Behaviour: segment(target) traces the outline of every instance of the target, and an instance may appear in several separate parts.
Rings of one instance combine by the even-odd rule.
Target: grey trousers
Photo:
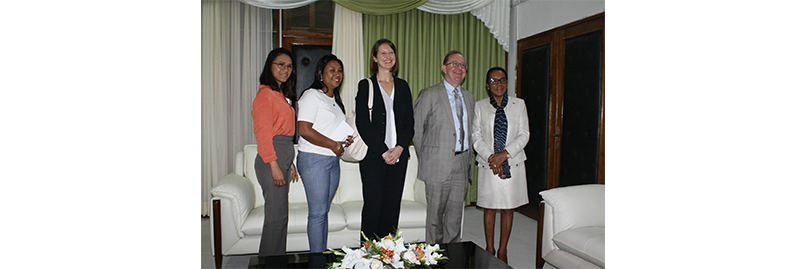
[[[425,180],[425,187],[427,203],[426,236],[426,243],[431,244],[448,243],[459,242],[461,235],[461,228],[464,203],[468,187],[468,174],[470,163],[468,163],[470,151],[453,156],[451,167],[446,167],[452,171],[447,179],[441,182],[433,180]]]
[[[286,255],[288,218],[288,200],[290,167],[294,158],[293,143],[293,136],[274,136],[273,143],[278,159],[277,161],[287,183],[284,187],[275,187],[270,164],[264,162],[260,155],[257,155],[255,162],[255,172],[262,189],[265,202],[264,207],[264,221],[258,256],[277,255]]]

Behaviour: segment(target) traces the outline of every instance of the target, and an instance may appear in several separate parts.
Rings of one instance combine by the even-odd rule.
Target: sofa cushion
[[[604,202],[605,188],[603,184],[590,184],[588,185],[580,185],[556,188],[545,190],[540,193],[545,202],[551,206],[553,210],[553,229],[556,234],[559,232],[569,229],[585,227],[605,227],[605,221]]]
[[[257,235],[261,235],[262,231],[264,211],[264,206],[262,205],[252,210],[243,225],[241,231],[240,237],[246,236]]]
[[[401,203],[401,208],[399,220],[399,228],[420,228],[426,226],[425,222],[426,218],[426,205],[418,202],[402,200]]]
[[[334,203],[343,204],[346,202],[362,201],[363,199],[361,176],[359,170],[359,163],[347,162],[340,160],[340,178],[338,190],[336,196],[334,199]]]
[[[558,249],[554,249],[545,256],[544,255],[544,259],[547,263],[551,264],[552,268],[564,268],[587,269],[600,269],[605,268],[596,265],[583,259],[568,252]],[[653,268],[652,266],[647,268]]]
[[[306,204],[293,203],[289,205],[289,216],[287,233],[307,233],[307,224],[308,208]],[[249,215],[242,229],[243,235],[260,235],[262,231],[264,211],[264,206],[257,207]],[[328,216],[329,220],[329,232],[341,231],[346,227],[344,213],[341,206],[332,203]]]
[[[344,211],[341,205],[335,204],[332,203],[329,212],[328,216],[329,220],[329,229],[328,227],[329,232],[341,231],[341,230],[345,229],[346,225],[346,219]]]
[[[307,204],[303,203],[289,203],[289,214],[288,226],[287,233],[307,233],[307,221],[308,209]]]
[[[584,227],[582,228],[569,229],[556,234],[553,238],[553,242],[557,245],[559,249],[566,251],[586,260],[601,267],[604,267],[605,230],[604,227]]]
[[[288,198],[289,204],[300,203],[304,204],[307,203],[307,199],[304,185],[301,178],[297,181],[288,183],[289,189]]]
[[[289,220],[288,233],[307,233],[308,213],[308,206],[304,203],[295,203],[289,205]],[[344,213],[341,206],[332,203],[328,215],[328,231],[331,232],[343,230],[346,226]]]
[[[341,206],[344,211],[346,222],[347,228],[351,230],[355,230],[357,231],[361,229],[361,214],[363,205],[363,201],[355,201],[351,202],[346,202],[341,204]]]
[[[421,228],[425,227],[426,213],[426,205],[418,202],[402,200],[401,205],[401,209],[399,221],[399,228]],[[356,202],[347,202],[341,205],[344,210],[346,220],[347,228],[351,230],[361,230],[361,213],[364,202],[358,201]]]

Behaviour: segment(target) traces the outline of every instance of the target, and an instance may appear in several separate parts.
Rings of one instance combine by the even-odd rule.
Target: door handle
[[[556,127],[556,131],[553,135],[555,138],[555,150],[558,150],[559,148],[559,144],[560,132],[559,127]]]

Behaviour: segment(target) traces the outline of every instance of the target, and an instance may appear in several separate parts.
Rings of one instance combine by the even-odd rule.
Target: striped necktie
[[[460,152],[461,151],[463,151],[465,147],[464,145],[465,135],[464,127],[463,122],[463,117],[462,100],[459,94],[459,92],[458,88],[454,88],[454,95],[456,115],[458,119],[459,125]]]

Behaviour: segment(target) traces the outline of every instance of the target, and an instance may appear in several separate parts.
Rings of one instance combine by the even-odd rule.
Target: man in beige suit
[[[473,94],[459,85],[466,76],[467,65],[463,55],[458,51],[451,51],[445,57],[441,68],[444,74],[444,80],[437,84],[421,91],[416,99],[414,107],[415,132],[413,141],[418,158],[418,177],[424,180],[426,184],[427,211],[426,242],[430,244],[458,242],[461,236],[461,226],[464,201],[471,176],[473,147],[470,137],[474,113],[475,98]]]

